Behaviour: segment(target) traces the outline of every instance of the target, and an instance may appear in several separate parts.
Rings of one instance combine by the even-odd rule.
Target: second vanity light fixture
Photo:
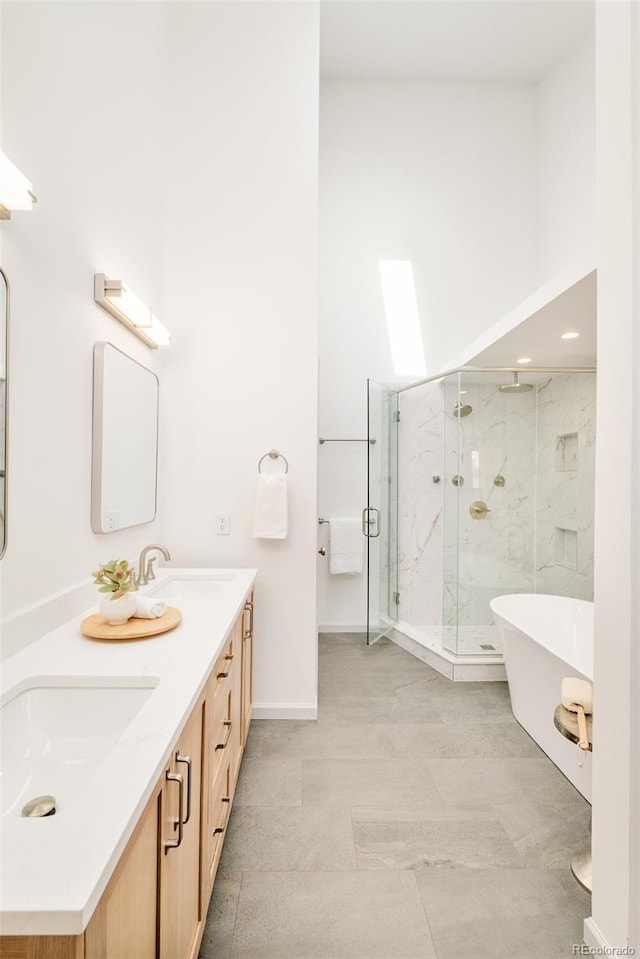
[[[169,332],[148,307],[123,281],[110,279],[103,273],[94,274],[94,298],[96,302],[142,340],[151,350],[160,346],[170,345],[171,337]]]

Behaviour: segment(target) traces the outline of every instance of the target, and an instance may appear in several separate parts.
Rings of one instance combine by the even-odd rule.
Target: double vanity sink
[[[0,935],[75,935],[83,932],[167,760],[175,738],[188,716],[253,586],[256,570],[181,570],[166,568],[139,595],[159,597],[183,611],[183,623],[170,632],[138,641],[95,641],[80,635],[80,616],[37,640],[3,662],[0,692],[0,813],[1,830]],[[27,802],[43,794],[55,797],[55,813],[44,818],[27,818],[22,812]]]

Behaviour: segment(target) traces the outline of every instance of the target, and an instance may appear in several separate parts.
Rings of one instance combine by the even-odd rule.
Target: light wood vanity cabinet
[[[193,711],[176,740],[168,762],[83,936],[0,937],[0,959],[196,959],[200,945],[206,914],[225,835],[252,710],[253,592],[231,631]]]

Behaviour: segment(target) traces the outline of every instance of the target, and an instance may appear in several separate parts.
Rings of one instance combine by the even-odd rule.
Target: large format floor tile
[[[320,638],[318,721],[253,721],[200,952],[201,959],[567,959],[581,940],[583,919],[590,913],[590,897],[581,890],[568,870],[571,856],[589,845],[590,807],[512,717],[507,683],[452,683],[386,640],[367,649],[362,636],[340,634]]]
[[[302,782],[303,803],[313,805],[350,806],[367,805],[409,805],[441,801],[436,790],[430,773],[425,763],[415,761],[359,760],[321,761],[303,760]]]
[[[455,866],[521,866],[522,859],[495,811],[489,807],[453,807],[447,806],[413,807],[357,808],[352,809],[353,829],[359,868],[424,870],[436,867],[451,868]]]
[[[590,898],[577,884],[568,870],[491,868],[480,870],[458,868],[454,870],[422,872],[416,875],[439,959],[565,959],[573,954],[572,945],[582,943],[582,916],[589,913]]]
[[[300,760],[272,760],[248,757],[243,759],[234,800],[234,807],[249,805],[268,805],[295,806],[301,804],[302,774],[302,766]]]
[[[235,872],[244,870],[261,871],[295,871],[356,869],[356,861],[350,812],[345,808],[335,809],[317,806],[246,806],[237,808],[231,817],[223,850],[223,867]]]
[[[431,959],[435,953],[413,873],[351,872],[344,873],[310,872],[296,873],[244,874],[230,959]]]
[[[504,804],[521,803],[553,805],[582,804],[583,798],[548,759],[544,756],[540,758],[520,759],[438,759],[425,761],[444,802],[458,803],[462,797],[472,796],[475,803]]]

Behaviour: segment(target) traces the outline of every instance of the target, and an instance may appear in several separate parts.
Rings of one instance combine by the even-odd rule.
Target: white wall
[[[165,298],[167,319],[176,339],[163,358],[161,376],[170,400],[163,416],[163,533],[178,564],[259,567],[256,597],[256,703],[309,716],[316,704],[317,330],[317,188],[318,12],[315,4],[261,3],[171,4],[168,23],[172,51],[168,68],[166,145]],[[275,446],[289,460],[290,534],[286,541],[255,540],[251,533],[259,458]],[[231,535],[213,536],[215,512],[231,513]]]
[[[320,432],[321,436],[366,436],[366,378],[393,381],[378,269],[379,259],[411,259],[413,266],[427,365],[431,372],[519,301],[536,285],[535,187],[536,183],[536,88],[532,85],[495,83],[375,81],[328,81],[321,83],[320,140]],[[324,446],[320,451],[320,515],[357,515],[366,502],[366,448]],[[319,562],[320,625],[364,623],[364,581],[354,584],[330,580],[325,563]]]
[[[317,181],[318,15],[315,3],[47,3],[3,3],[3,148],[32,179],[40,200],[35,210],[3,225],[4,261],[13,291],[11,381],[9,549],[1,564],[3,615],[88,579],[97,562],[118,555],[133,560],[145,542],[166,542],[176,563],[259,567],[256,606],[256,701],[286,711],[313,714],[316,698],[315,544],[317,436]],[[116,534],[94,535],[89,526],[93,343],[106,338],[159,373],[161,406],[159,510],[157,522]],[[159,357],[92,302],[94,271],[127,279],[174,333],[174,344]],[[273,446],[282,450],[290,465],[290,537],[284,542],[257,541],[250,537],[258,459]],[[218,510],[231,513],[231,536],[214,538],[213,517]]]
[[[538,84],[378,81],[324,81],[321,85],[320,180],[321,273],[320,292],[320,433],[328,436],[365,435],[365,378],[393,381],[377,265],[380,258],[412,259],[429,373],[455,364],[454,358],[538,287],[576,262],[595,262],[595,50],[592,36]],[[366,481],[365,450],[324,447],[320,454],[320,514],[357,513],[364,504]],[[362,624],[366,584],[331,578],[321,560],[319,566],[320,624]]]
[[[133,558],[141,546],[158,537],[158,523],[105,536],[92,533],[89,525],[92,403],[92,350],[94,342],[107,339],[149,367],[156,367],[155,355],[93,302],[93,273],[98,270],[125,279],[162,314],[163,249],[162,242],[161,62],[157,54],[163,43],[162,9],[156,4],[6,3],[2,4],[2,148],[31,179],[40,201],[31,213],[18,213],[2,225],[3,264],[11,285],[11,316],[8,550],[1,562],[3,616],[88,578],[98,562],[117,555]]]
[[[637,285],[634,302],[634,280],[638,267],[632,256],[632,199],[634,195],[631,164],[634,132],[638,133],[638,120],[632,109],[633,62],[637,70],[637,50],[632,57],[631,2],[597,3],[596,28],[597,77],[598,295],[598,384],[596,474],[594,725],[593,831],[592,840],[594,880],[591,920],[587,920],[588,942],[622,948],[628,941],[631,916],[639,907],[629,900],[631,816],[638,811],[630,809],[630,756],[638,753],[637,730],[630,730],[631,671],[631,645],[638,642],[637,624],[631,621],[631,511],[637,496],[637,464],[632,460],[631,417],[634,378],[633,349],[634,327],[637,323]],[[633,695],[638,696],[636,676]]]
[[[593,36],[564,61],[538,85],[537,149],[538,153],[537,218],[538,240],[538,286],[577,260],[595,261],[596,212],[595,207],[595,58]]]

